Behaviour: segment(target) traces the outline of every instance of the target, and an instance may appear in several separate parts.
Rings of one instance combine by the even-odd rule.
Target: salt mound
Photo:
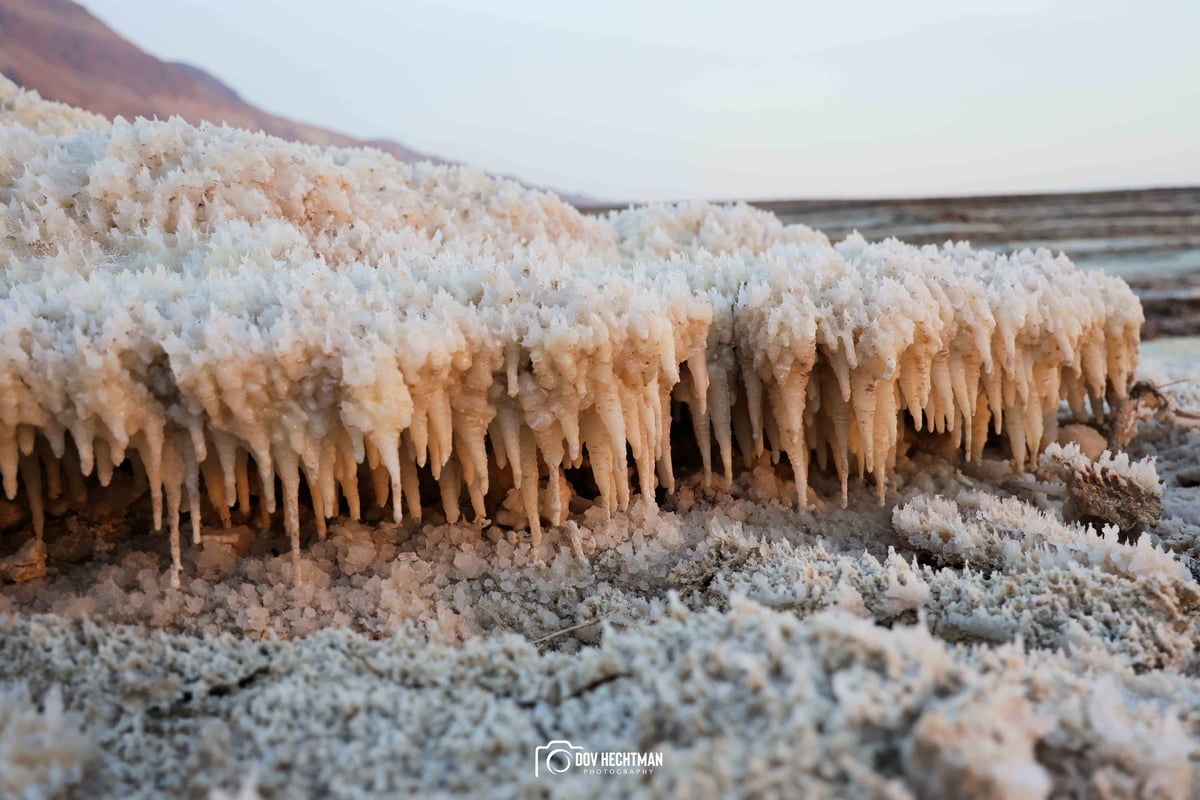
[[[1043,251],[999,255],[960,244],[915,248],[893,240],[870,244],[855,234],[834,246],[821,234],[745,206],[652,206],[589,219],[556,198],[468,168],[403,164],[378,151],[323,149],[180,119],[94,124],[20,98],[25,105],[0,129],[0,364],[9,390],[0,401],[0,471],[10,500],[21,486],[40,536],[44,499],[106,487],[124,462],[151,490],[156,528],[167,511],[176,574],[180,568],[179,519],[186,509],[198,543],[203,497],[229,525],[229,506],[274,513],[278,481],[298,575],[302,483],[323,537],[328,516],[360,517],[364,493],[397,520],[422,516],[421,476],[436,482],[446,520],[457,521],[464,487],[475,521],[506,511],[539,542],[542,522],[562,525],[577,494],[564,470],[586,468],[605,513],[629,507],[634,480],[642,497],[675,490],[672,423],[688,419],[707,481],[717,459],[726,480],[733,476],[735,448],[748,465],[765,453],[791,463],[799,504],[806,503],[809,462],[837,470],[845,503],[849,474],[871,475],[881,498],[907,424],[942,435],[978,459],[990,430],[1006,433],[1018,469],[1055,438],[1060,399],[1081,419],[1126,396],[1137,360],[1141,307],[1121,280],[1078,271],[1066,258]]]

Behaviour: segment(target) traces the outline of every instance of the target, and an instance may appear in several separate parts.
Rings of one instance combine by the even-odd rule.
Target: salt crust
[[[378,151],[321,149],[222,127],[142,120],[98,126],[52,105],[39,114],[31,97],[5,83],[0,154],[0,366],[8,388],[0,405],[0,473],[10,499],[22,486],[40,534],[44,501],[94,475],[102,486],[127,458],[150,485],[156,526],[168,522],[176,575],[181,567],[180,514],[189,513],[197,543],[203,495],[227,522],[230,505],[276,510],[277,481],[298,575],[301,484],[306,484],[322,538],[328,516],[361,514],[360,472],[369,477],[370,500],[420,519],[419,471],[438,480],[445,519],[457,521],[464,488],[475,520],[515,508],[538,542],[543,523],[564,524],[574,492],[562,470],[587,466],[606,514],[629,506],[635,485],[643,497],[676,489],[670,426],[687,408],[707,481],[716,467],[731,481],[735,451],[750,465],[765,452],[792,465],[798,504],[805,504],[810,459],[838,473],[845,503],[849,474],[871,475],[881,499],[907,416],[979,459],[989,427],[1008,436],[1018,470],[1055,436],[1060,399],[1081,419],[1124,397],[1136,366],[1141,305],[1120,279],[1080,271],[1044,250],[1000,255],[959,244],[920,248],[852,236],[840,243],[743,205],[650,206],[588,219],[555,197],[463,167],[407,166]]]
[[[27,674],[35,687],[58,681],[107,756],[82,789],[88,796],[153,797],[235,790],[250,772],[262,796],[691,797],[746,796],[1043,798],[1069,796],[1188,798],[1193,794],[1197,710],[1200,704],[1194,680],[1173,672],[1138,673],[1081,632],[1066,651],[1027,651],[1019,644],[969,648],[938,641],[922,624],[887,629],[836,608],[802,619],[735,596],[728,611],[693,611],[669,599],[654,622],[632,631],[608,630],[601,645],[574,655],[543,653],[517,636],[451,648],[405,631],[383,642],[332,631],[294,642],[152,636],[47,618],[0,629],[2,669]],[[584,775],[578,769],[550,780],[533,776],[533,748],[560,737],[594,750],[639,748],[663,752],[663,766],[651,777]]]
[[[62,796],[86,778],[96,753],[95,744],[82,731],[82,719],[76,714],[65,711],[60,687],[53,685],[48,687],[36,703],[30,696],[28,687],[22,682],[0,684],[0,797],[30,800],[52,800]]]

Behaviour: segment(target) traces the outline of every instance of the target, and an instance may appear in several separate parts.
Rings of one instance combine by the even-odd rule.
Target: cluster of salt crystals
[[[1115,526],[1107,526],[1099,533],[1091,525],[1068,524],[1016,498],[999,498],[989,494],[968,492],[953,501],[940,497],[919,496],[893,511],[894,530],[910,544],[952,563],[964,563],[989,569],[1019,570],[1068,568],[1074,565],[1123,576],[1154,575],[1185,583],[1194,583],[1186,567],[1170,553],[1156,546],[1146,532],[1133,544],[1122,543]]]
[[[1055,442],[1048,445],[1043,452],[1039,463],[1044,466],[1059,464],[1067,466],[1078,472],[1091,471],[1101,474],[1107,473],[1124,479],[1146,492],[1158,497],[1162,496],[1163,486],[1157,471],[1154,456],[1132,461],[1127,453],[1121,452],[1115,455],[1107,449],[1094,461],[1084,454],[1077,443],[1069,443],[1065,446]]]
[[[45,135],[18,125],[0,128],[0,365],[7,389],[0,398],[0,472],[10,499],[23,483],[40,536],[44,493],[79,492],[93,471],[104,486],[126,458],[149,480],[157,526],[165,503],[178,573],[180,512],[188,510],[198,540],[202,490],[228,525],[231,505],[274,512],[276,479],[298,566],[300,488],[308,484],[320,535],[344,499],[351,518],[360,515],[359,472],[369,475],[375,502],[419,519],[418,469],[438,480],[447,520],[456,521],[464,487],[477,521],[502,501],[522,509],[537,542],[542,521],[564,522],[572,490],[562,470],[588,465],[607,513],[629,505],[633,465],[641,494],[674,487],[670,426],[686,404],[708,481],[714,444],[726,480],[733,475],[734,442],[747,464],[788,456],[804,504],[810,457],[838,471],[845,495],[849,474],[873,475],[881,499],[907,411],[918,427],[946,434],[978,459],[990,425],[1007,433],[1018,468],[1054,437],[1060,398],[1082,417],[1125,395],[1137,358],[1141,305],[1121,280],[1083,272],[1044,251],[1002,256],[959,245],[916,248],[894,241],[870,244],[856,234],[833,247],[823,235],[744,206],[657,206],[588,219],[555,198],[466,168],[404,165],[375,150],[322,150],[246,132],[174,120],[117,122],[70,136]]]

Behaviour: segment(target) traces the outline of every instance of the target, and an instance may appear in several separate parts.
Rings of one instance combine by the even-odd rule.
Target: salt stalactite
[[[686,413],[707,483],[764,459],[790,464],[801,506],[812,467],[837,473],[845,504],[850,478],[870,476],[881,501],[907,427],[948,437],[970,458],[979,458],[989,433],[1004,434],[1019,468],[1053,440],[1060,401],[1078,416],[1097,416],[1125,396],[1136,365],[1141,308],[1126,284],[1042,251],[1000,255],[958,244],[920,248],[852,236],[834,246],[822,234],[742,205],[650,206],[587,218],[554,197],[467,168],[405,165],[371,150],[324,150],[221,127],[172,121],[77,122],[0,83],[0,459],[7,497],[24,492],[40,536],[46,492],[99,491],[126,462],[149,483],[155,525],[169,528],[174,575],[180,571],[182,514],[197,542],[205,500],[224,526],[234,506],[265,524],[280,507],[300,577],[301,504],[306,499],[321,537],[328,518],[390,503],[393,519],[423,518],[421,483],[435,481],[443,517],[483,525],[500,510],[525,523],[537,545],[543,524],[561,525],[569,514],[575,470],[587,469],[606,514],[675,486],[672,423]]]

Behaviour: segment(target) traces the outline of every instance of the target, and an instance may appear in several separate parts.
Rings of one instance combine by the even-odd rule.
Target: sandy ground
[[[839,510],[836,481],[816,481],[819,509],[789,509],[787,477],[762,462],[728,487],[703,488],[697,475],[659,509],[641,503],[607,521],[597,508],[582,511],[533,550],[525,536],[468,526],[335,523],[327,540],[306,546],[303,584],[294,588],[284,539],[246,526],[206,530],[204,544],[188,548],[184,587],[171,589],[164,537],[140,533],[137,507],[108,527],[58,520],[50,535],[53,560],[46,578],[0,587],[0,797],[272,797],[542,796],[1195,797],[1200,789],[1200,665],[1196,654],[1200,551],[1200,433],[1150,422],[1129,447],[1134,456],[1154,455],[1163,481],[1163,518],[1139,544],[1060,523],[1063,486],[1041,475],[1012,475],[998,447],[970,466],[918,443],[902,461],[883,508],[865,485],[853,489],[848,511]],[[582,765],[547,776],[535,750],[557,739],[589,750],[661,753],[661,765],[644,774],[588,774]],[[960,517],[943,522],[978,537],[970,551],[893,523],[893,511],[936,496],[957,499]],[[1200,340],[1165,340],[1147,345],[1143,375],[1164,383],[1196,369]],[[1200,408],[1200,385],[1179,383],[1167,388],[1180,403]],[[1015,497],[1001,514],[979,496]],[[90,556],[68,552],[94,533]]]

